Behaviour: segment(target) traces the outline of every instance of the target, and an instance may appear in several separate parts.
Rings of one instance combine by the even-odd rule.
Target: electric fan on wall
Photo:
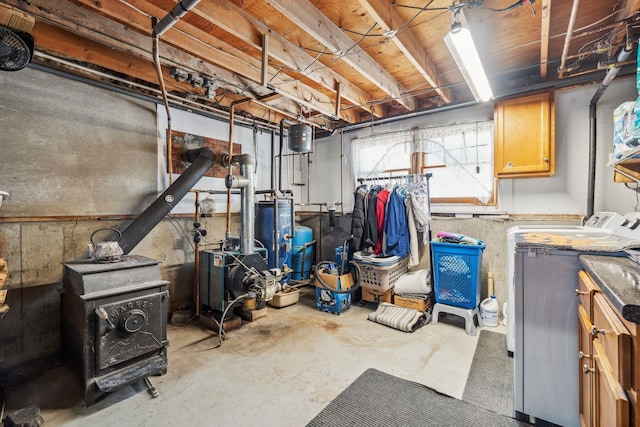
[[[7,5],[0,4],[0,70],[5,71],[17,71],[27,66],[32,59],[34,48],[34,39],[30,33],[35,23],[35,19],[31,16],[19,10]]]

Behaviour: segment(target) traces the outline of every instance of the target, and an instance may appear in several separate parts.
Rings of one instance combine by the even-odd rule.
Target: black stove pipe
[[[123,231],[119,244],[125,254],[129,253],[180,201],[187,193],[198,181],[213,165],[215,161],[216,155],[214,151],[208,148],[189,150],[182,155],[184,159],[192,162],[191,166],[170,186],[166,189],[164,193],[139,216]]]
[[[615,78],[619,71],[621,66],[619,64],[625,61],[631,54],[633,46],[629,44],[622,49],[618,55],[617,62],[614,66],[607,71],[605,77],[590,101],[589,108],[589,164],[587,198],[587,218],[589,218],[594,214],[595,204],[596,157],[597,135],[597,104],[600,99],[611,82]]]

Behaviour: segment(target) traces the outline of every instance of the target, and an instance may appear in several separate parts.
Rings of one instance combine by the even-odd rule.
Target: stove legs
[[[149,377],[144,377],[144,381],[148,391],[152,398],[155,398],[159,396],[159,394],[156,388],[153,386],[148,378]]]

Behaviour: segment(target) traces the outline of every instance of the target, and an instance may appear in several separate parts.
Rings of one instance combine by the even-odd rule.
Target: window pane
[[[410,169],[411,153],[417,151],[425,153],[425,163],[433,177],[431,181],[431,196],[437,198],[476,198],[486,204],[492,194],[493,177],[493,121],[480,122],[380,134],[352,140],[353,165],[355,178],[383,176],[388,170]]]

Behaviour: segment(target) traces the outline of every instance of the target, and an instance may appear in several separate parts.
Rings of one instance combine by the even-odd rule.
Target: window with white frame
[[[354,178],[373,177],[395,175],[408,173],[411,167],[412,153],[423,153],[423,172],[433,174],[430,183],[431,197],[434,202],[472,203],[489,204],[493,193],[493,121],[477,122],[376,134],[351,140]]]

